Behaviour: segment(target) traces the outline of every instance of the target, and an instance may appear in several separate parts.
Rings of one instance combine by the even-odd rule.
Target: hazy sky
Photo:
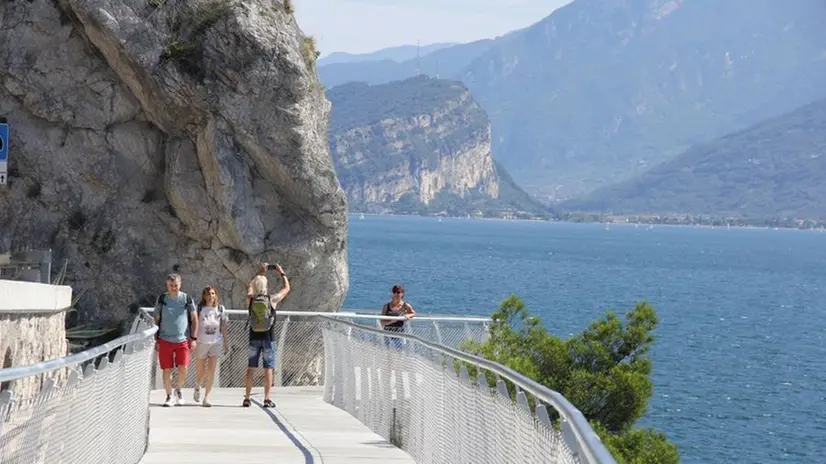
[[[423,44],[442,42],[466,42],[478,39],[497,36],[532,24],[547,16],[555,9],[572,0],[293,0],[299,25],[306,34],[315,36],[319,49],[323,56],[336,51],[363,53],[397,45],[414,44],[419,41]]]

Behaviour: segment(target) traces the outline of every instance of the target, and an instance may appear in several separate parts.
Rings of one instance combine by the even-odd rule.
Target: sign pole
[[[8,158],[9,136],[9,125],[6,123],[0,123],[0,185],[4,185],[7,183],[8,175]]]

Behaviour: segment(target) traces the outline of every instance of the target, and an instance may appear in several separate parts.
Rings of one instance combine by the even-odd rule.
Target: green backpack
[[[263,333],[270,331],[275,323],[275,318],[276,314],[275,309],[271,305],[269,296],[265,294],[260,294],[254,296],[251,300],[249,310],[249,325],[252,332]]]

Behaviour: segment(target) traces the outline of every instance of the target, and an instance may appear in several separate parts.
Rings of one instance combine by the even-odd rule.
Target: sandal
[[[266,399],[263,404],[264,408],[274,408],[275,406],[274,402],[272,400],[268,399]]]
[[[242,407],[250,407],[250,400],[249,398],[246,398],[243,400]]]

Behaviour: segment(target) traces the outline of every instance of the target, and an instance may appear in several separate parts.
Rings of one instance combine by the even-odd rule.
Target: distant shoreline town
[[[386,213],[365,213],[351,210],[350,215],[362,218],[369,216],[416,217],[439,218],[489,220],[517,220],[578,223],[597,223],[623,225],[657,225],[735,228],[795,229],[800,230],[826,231],[826,220],[819,220],[792,218],[754,218],[718,217],[703,215],[678,214],[670,215],[655,214],[645,215],[621,215],[574,213],[558,213],[543,217],[527,214],[517,214],[501,216],[486,216],[479,214],[474,215],[456,216],[444,214],[408,214]]]

